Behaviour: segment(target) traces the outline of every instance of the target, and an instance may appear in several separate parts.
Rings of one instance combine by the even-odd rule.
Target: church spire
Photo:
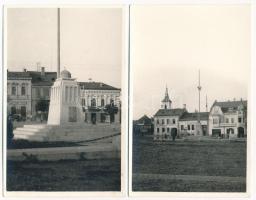
[[[170,100],[168,92],[168,88],[166,84],[165,96],[163,100],[162,99],[162,103],[161,108],[166,109],[171,109],[171,105],[172,101]]]
[[[165,97],[168,97],[169,99],[168,88],[166,84],[166,86]]]

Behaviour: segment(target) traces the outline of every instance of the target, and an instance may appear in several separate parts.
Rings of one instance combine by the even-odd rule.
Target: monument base
[[[97,126],[89,124],[85,124],[65,125],[61,126],[36,124],[37,125],[24,125],[24,127],[18,128],[14,130],[14,140],[22,139],[30,141],[47,142],[56,142],[58,141],[69,142],[90,141],[99,138],[106,137],[120,133],[121,133],[121,128],[120,124],[97,124]]]

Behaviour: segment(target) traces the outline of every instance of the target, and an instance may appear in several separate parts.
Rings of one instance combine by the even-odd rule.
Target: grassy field
[[[120,183],[121,185],[120,176],[120,159],[108,159],[104,160],[87,160],[81,161],[75,160],[52,162],[40,162],[36,163],[24,162],[14,162],[8,161],[7,166],[7,190],[10,191],[120,191]]]
[[[185,175],[212,176],[239,177],[246,177],[246,142],[212,141],[180,141],[164,143],[154,143],[151,138],[134,138],[133,151],[133,173],[158,174]],[[135,178],[133,182],[133,190],[136,191],[191,191],[214,192],[235,191],[239,192],[247,190],[244,182],[239,183],[211,182],[196,181],[176,180],[147,179],[142,180]]]

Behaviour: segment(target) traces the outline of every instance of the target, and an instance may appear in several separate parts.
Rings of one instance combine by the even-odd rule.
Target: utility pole
[[[208,103],[207,94],[206,97],[206,112],[208,112]]]
[[[198,89],[199,100],[199,104],[198,107],[199,105],[198,112],[198,121],[200,124],[200,93],[202,88],[200,82],[200,69],[199,72],[199,80],[197,89]]]
[[[60,76],[60,8],[58,8],[57,11],[57,78],[61,77]]]

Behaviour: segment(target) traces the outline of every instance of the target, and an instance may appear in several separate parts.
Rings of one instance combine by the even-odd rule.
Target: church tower
[[[169,97],[167,85],[166,87],[165,96],[163,100],[162,99],[161,109],[171,109],[171,104],[172,102]]]

